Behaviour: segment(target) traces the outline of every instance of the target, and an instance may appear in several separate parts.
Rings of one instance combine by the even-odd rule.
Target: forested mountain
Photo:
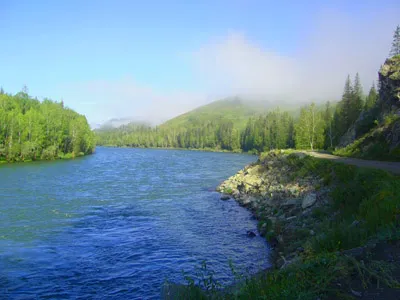
[[[0,160],[10,161],[19,161],[73,157],[92,153],[95,148],[95,137],[89,126],[85,116],[81,115],[70,109],[65,107],[63,102],[56,102],[46,99],[41,102],[31,97],[25,92],[20,92],[13,96],[5,93],[1,88],[0,93]]]
[[[294,148],[305,149],[332,149],[339,146],[342,137],[358,118],[361,112],[365,114],[375,109],[378,96],[375,86],[372,86],[368,96],[364,95],[361,86],[359,77],[357,73],[353,82],[349,75],[346,80],[342,100],[336,103],[317,104],[313,103],[296,108],[289,111],[279,108],[274,108],[270,102],[246,102],[237,98],[217,101],[194,110],[170,120],[157,127],[132,123],[115,128],[103,128],[96,130],[98,145],[106,145],[140,147],[151,147],[204,149],[259,152],[274,149]],[[372,128],[377,117],[373,113],[373,118],[365,119],[364,129],[365,133]]]
[[[240,130],[244,128],[249,117],[251,116],[263,114],[275,106],[274,102],[266,101],[244,100],[238,97],[234,97],[216,101],[198,108],[176,117],[164,123],[159,127],[170,128],[174,128],[191,127],[202,126],[211,120],[222,122],[226,122],[233,121],[236,128]]]
[[[382,126],[390,137],[399,135],[397,128],[394,135],[387,125],[400,127],[399,118],[400,112],[392,110],[398,106],[400,63],[400,28],[395,35],[390,59],[386,60],[379,73],[379,94],[374,83],[366,96],[363,92],[359,74],[355,74],[354,81],[347,75],[341,100],[335,103],[328,102],[321,104],[310,103],[299,108],[295,106],[290,111],[286,108],[273,108],[273,102],[251,101],[247,102],[237,98],[226,99],[214,102],[177,117],[157,127],[143,126],[132,124],[110,129],[101,129],[96,131],[99,145],[107,145],[141,147],[167,147],[260,152],[275,149],[291,148],[306,149],[327,149],[332,150],[344,147],[371,131],[378,133],[383,131],[376,129]],[[387,142],[391,145],[383,147],[371,145],[377,149],[386,149],[385,157],[389,158],[400,159],[400,142]],[[382,152],[375,151],[374,157]],[[383,141],[376,138],[370,140]]]
[[[115,128],[101,128],[95,131],[97,135],[98,145],[104,145],[127,146],[138,147],[162,147],[185,148],[207,149],[237,151],[241,150],[241,145],[242,139],[241,134],[246,127],[249,117],[253,117],[260,116],[272,108],[273,102],[261,101],[245,101],[237,97],[216,101],[198,108],[189,112],[172,119],[157,127],[153,128],[148,125],[142,125],[133,123]]]

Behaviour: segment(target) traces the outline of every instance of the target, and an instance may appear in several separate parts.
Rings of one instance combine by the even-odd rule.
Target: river
[[[214,271],[216,279],[225,284],[231,284],[234,277],[230,271],[229,260],[233,263],[235,270],[241,273],[253,273],[268,266],[268,245],[262,237],[248,238],[246,230],[256,230],[256,222],[248,211],[232,200],[222,201],[214,189],[222,181],[257,158],[241,154],[152,149],[106,148],[99,147],[93,155],[70,160],[0,165],[0,298],[11,299],[159,299],[161,287],[167,278],[171,282],[185,283],[183,271],[193,277],[202,261],[206,261],[208,269]]]

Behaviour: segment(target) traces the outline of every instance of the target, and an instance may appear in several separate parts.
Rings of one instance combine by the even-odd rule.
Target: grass
[[[396,115],[387,115],[384,119],[381,125],[375,128],[355,141],[351,144],[343,148],[334,151],[335,155],[347,157],[354,157],[366,159],[393,161],[400,161],[400,146],[393,147],[386,142],[387,136],[391,136],[391,132],[395,126],[398,126],[400,122],[400,117]]]
[[[267,219],[261,218],[259,227],[266,222],[267,236],[276,235],[278,230],[286,243],[273,252],[285,254],[300,246],[304,249],[299,256],[300,259],[284,269],[277,269],[266,272],[262,277],[249,277],[243,286],[232,292],[210,294],[209,292],[201,294],[204,299],[321,299],[329,298],[352,299],[349,293],[349,284],[355,278],[362,283],[364,288],[378,282],[388,287],[395,288],[400,288],[399,283],[391,276],[392,266],[384,261],[375,261],[365,258],[361,261],[344,254],[372,242],[386,242],[397,241],[400,237],[400,178],[383,171],[359,168],[310,157],[306,157],[301,159],[294,155],[289,155],[287,161],[293,172],[293,178],[316,175],[323,179],[324,184],[330,187],[330,203],[313,211],[311,215],[311,227],[316,234],[310,235],[309,230],[300,227],[290,232],[285,229],[285,225],[278,222],[274,224]],[[186,299],[197,299],[198,295],[194,295]]]

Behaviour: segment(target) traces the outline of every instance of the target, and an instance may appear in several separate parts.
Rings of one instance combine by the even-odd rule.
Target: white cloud
[[[198,106],[211,101],[211,99],[204,94],[199,94],[182,91],[167,92],[155,89],[151,87],[139,84],[132,78],[127,77],[112,81],[92,81],[77,85],[73,85],[67,98],[71,101],[68,102],[72,108],[79,107],[79,111],[87,116],[92,124],[103,123],[114,118],[129,118],[140,121],[146,121],[155,124],[165,121],[175,116],[186,112]],[[80,101],[83,95],[95,101]],[[76,102],[72,102],[74,98]]]
[[[187,75],[198,81],[198,85],[205,88],[203,93],[186,92],[177,87],[175,91],[159,89],[141,84],[130,77],[112,81],[94,81],[71,87],[69,94],[65,98],[71,107],[87,115],[91,123],[99,123],[114,118],[132,117],[139,120],[148,120],[156,124],[199,106],[225,96],[234,95],[267,95],[270,101],[272,96],[286,96],[298,102],[323,99],[338,100],[341,95],[347,74],[354,76],[358,71],[366,91],[377,77],[377,71],[389,52],[393,31],[398,21],[399,10],[379,11],[375,16],[360,15],[356,18],[337,11],[324,11],[314,21],[313,30],[301,40],[301,45],[293,45],[293,55],[284,56],[253,41],[240,32],[233,32],[221,37],[216,37],[189,55],[190,59],[188,63],[192,68],[193,73]],[[81,102],[70,103],[73,98]],[[187,56],[183,59],[187,62]]]
[[[313,99],[337,99],[341,95],[347,74],[354,76],[358,71],[366,89],[370,88],[371,82],[377,79],[377,71],[388,54],[392,36],[392,31],[398,21],[398,14],[394,12],[381,13],[374,17],[362,20],[351,17],[339,12],[330,12],[322,13],[315,23],[314,29],[311,34],[303,39],[302,43],[305,47],[299,48],[292,56],[282,56],[270,50],[263,49],[255,42],[248,40],[244,34],[238,33],[231,33],[219,40],[215,40],[204,46],[193,54],[195,69],[203,74],[203,79],[207,80],[211,89],[236,94],[244,94],[285,95],[295,100],[303,101]]]

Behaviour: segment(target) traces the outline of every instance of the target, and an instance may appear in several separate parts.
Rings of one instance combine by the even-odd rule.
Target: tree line
[[[300,108],[299,117],[295,119],[287,112],[281,112],[278,108],[261,116],[250,117],[244,129],[239,131],[233,122],[221,119],[207,120],[195,125],[190,125],[186,128],[169,128],[165,126],[153,128],[149,126],[129,124],[118,128],[104,128],[96,131],[99,145],[106,145],[140,147],[162,147],[207,149],[222,150],[259,152],[275,149],[293,148],[304,149],[332,149],[340,145],[341,140],[351,127],[355,126],[355,131],[359,135],[366,133],[375,125],[379,114],[378,99],[378,93],[374,83],[370,89],[368,95],[364,95],[358,72],[352,82],[349,75],[346,80],[341,100],[334,104],[328,102],[324,105],[311,104]],[[397,26],[394,35],[389,57],[400,55],[400,26]]]
[[[89,126],[85,116],[81,115],[70,109],[64,106],[63,102],[55,102],[46,98],[42,102],[28,95],[26,87],[23,90],[15,95],[5,93],[3,89],[0,89],[0,160],[11,162],[14,161],[19,161],[73,157],[92,153],[95,148],[95,137]]]
[[[340,139],[359,118],[362,113],[364,117],[363,122],[358,123],[358,126],[364,126],[364,129],[357,128],[357,133],[364,133],[370,130],[374,126],[377,116],[376,107],[376,103],[378,99],[378,94],[374,84],[370,89],[368,96],[364,95],[362,89],[358,73],[352,83],[350,76],[347,77],[342,98],[339,102],[333,105],[328,101],[323,107],[318,107],[313,103],[300,109],[300,116],[295,127],[295,140],[296,148],[307,149],[332,149],[340,145]]]
[[[233,121],[227,121],[212,120],[206,121],[198,125],[187,128],[171,128],[160,126],[154,128],[148,125],[132,124],[124,125],[117,128],[103,128],[95,131],[97,136],[97,141],[98,145],[141,147],[181,148],[207,149],[222,150],[227,150],[232,151],[240,149],[240,136],[239,132],[234,126]]]
[[[378,94],[374,84],[366,97],[363,93],[359,76],[357,73],[353,82],[349,75],[346,80],[341,101],[334,104],[330,102],[320,105],[314,103],[301,107],[297,117],[278,108],[263,115],[250,117],[244,129],[239,130],[233,122],[221,119],[210,120],[183,128],[169,128],[165,126],[152,127],[147,125],[130,124],[115,128],[104,128],[96,130],[97,140],[99,145],[142,147],[184,148],[255,152],[260,152],[275,149],[293,148],[304,149],[331,149],[339,145],[340,139],[359,117],[361,113],[365,113],[365,132],[369,130],[374,124],[376,113],[370,116],[365,112],[371,112],[375,108]]]

